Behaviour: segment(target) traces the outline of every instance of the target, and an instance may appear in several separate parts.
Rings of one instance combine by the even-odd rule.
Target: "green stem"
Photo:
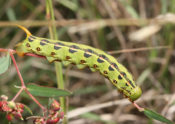
[[[63,74],[62,71],[62,67],[61,63],[55,62],[54,65],[55,63],[56,76],[57,80],[57,84],[58,88],[63,89],[64,89],[63,75],[61,74]],[[55,21],[54,13],[53,9],[54,11],[53,7],[52,0],[46,0],[46,16],[48,20]],[[56,29],[56,25],[55,27],[53,23],[49,26],[49,30],[51,39],[58,40],[57,32]],[[66,115],[67,111],[66,103],[66,99],[63,97],[61,97],[60,100],[61,107],[63,110],[65,115]],[[67,124],[67,121],[66,116],[65,116],[63,122],[65,124]]]

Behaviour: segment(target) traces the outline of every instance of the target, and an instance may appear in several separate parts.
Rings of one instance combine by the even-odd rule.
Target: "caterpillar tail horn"
[[[18,55],[19,56],[24,56],[26,52],[27,53],[28,52],[24,46],[23,42],[21,42],[15,45],[16,52]],[[18,27],[21,29],[26,33],[27,37],[26,38],[32,35],[28,29],[20,25],[16,24],[14,25]]]
[[[27,35],[27,36],[31,36],[32,35],[29,30],[22,26],[17,24],[14,25],[16,26],[23,30]]]

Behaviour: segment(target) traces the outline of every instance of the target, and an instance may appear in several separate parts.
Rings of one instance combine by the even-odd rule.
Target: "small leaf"
[[[71,92],[65,90],[54,88],[41,86],[34,84],[30,84],[26,86],[28,87],[27,88],[30,93],[35,96],[48,97],[59,97],[71,95]]]
[[[167,124],[173,124],[173,122],[172,122],[161,115],[153,111],[148,109],[144,109],[144,111],[143,111],[146,116],[153,119],[163,122]]]
[[[33,113],[31,109],[27,106],[23,104],[26,111],[27,110],[32,116],[33,114]]]
[[[11,59],[9,54],[8,52],[7,56],[1,57],[0,60],[0,74],[1,74],[7,71],[8,68],[11,62]]]
[[[77,12],[78,8],[78,5],[76,4],[77,3],[69,0],[57,0],[57,2],[58,2],[67,8],[75,12]]]

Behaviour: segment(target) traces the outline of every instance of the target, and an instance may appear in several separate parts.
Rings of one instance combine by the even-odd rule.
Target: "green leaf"
[[[26,111],[28,111],[32,116],[33,114],[33,113],[31,109],[27,106],[23,104]]]
[[[48,97],[61,97],[71,95],[71,92],[65,90],[54,88],[41,86],[34,84],[30,84],[26,86],[28,87],[27,88],[30,93],[35,96]]]
[[[12,8],[8,8],[6,12],[7,12],[7,15],[10,21],[15,21],[16,19],[15,13],[13,9]]]
[[[9,54],[8,52],[7,56],[1,57],[0,60],[0,74],[1,74],[7,71],[8,68],[11,63],[11,59]]]
[[[78,8],[77,3],[74,2],[69,0],[57,0],[57,2],[58,2],[67,8],[75,12],[77,12]]]
[[[128,5],[126,8],[127,12],[131,14],[133,18],[137,18],[138,20],[139,16],[134,8]]]
[[[167,124],[173,124],[173,122],[172,122],[161,115],[153,111],[148,109],[144,109],[144,111],[143,111],[146,116],[153,119],[163,122]]]

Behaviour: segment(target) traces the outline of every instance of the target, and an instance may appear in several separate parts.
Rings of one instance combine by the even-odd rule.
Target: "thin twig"
[[[140,107],[139,105],[134,102],[132,103],[140,112],[144,111],[144,108]]]
[[[25,55],[34,57],[43,58],[47,58],[44,56],[38,55],[30,53],[26,53]]]
[[[42,105],[40,103],[31,93],[27,90],[27,88],[24,89],[25,91],[31,98],[36,104],[38,104],[39,107],[45,112],[47,109]]]
[[[114,19],[105,19],[89,21],[90,20],[82,20],[84,19],[79,20],[75,20],[71,19],[72,20],[67,20],[51,21],[44,21],[40,20],[40,21],[35,20],[21,21],[15,21],[11,22],[7,21],[0,21],[0,27],[15,26],[13,25],[17,24],[25,26],[39,27],[42,26],[48,26],[52,24],[56,26],[68,26],[75,25],[73,26],[82,24],[84,25],[89,24],[96,24],[100,26],[105,26],[110,25],[108,26],[123,25],[127,26],[132,25],[132,26],[134,25],[138,26],[139,25],[148,24],[154,20],[150,19],[116,19],[118,20]]]
[[[38,103],[39,108],[40,106],[41,108],[45,113],[46,109],[46,108],[40,104],[40,102],[28,91],[26,87],[23,79],[18,67],[15,59],[13,55],[13,52],[14,54],[15,50],[10,50],[12,49],[8,50],[11,57],[14,65],[16,69],[18,75],[20,79],[22,87],[21,88],[19,91],[12,100],[12,101],[16,101],[15,100],[20,94],[24,89],[25,91],[33,100],[37,105]],[[0,49],[3,51],[7,51],[5,49],[3,50],[4,49]]]
[[[22,92],[24,89],[24,87],[21,87],[17,94],[15,95],[11,101],[13,101],[13,103]]]
[[[108,51],[107,53],[112,55],[113,54],[117,54],[121,53],[132,52],[145,51],[156,49],[168,49],[171,47],[169,46],[159,46],[155,47],[148,47],[138,48],[130,49],[126,49],[114,51]]]
[[[18,75],[20,79],[22,87],[25,87],[24,81],[18,67],[15,59],[12,52],[10,50],[9,53],[11,57],[15,67]]]

